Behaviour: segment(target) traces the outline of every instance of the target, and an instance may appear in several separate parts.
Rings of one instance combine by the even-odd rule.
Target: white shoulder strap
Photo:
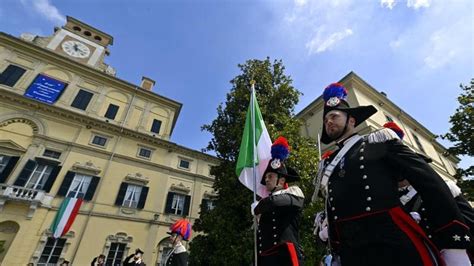
[[[323,174],[321,184],[323,187],[327,188],[327,183],[329,178],[340,161],[345,155],[352,146],[359,141],[362,137],[358,135],[356,135],[350,139],[344,146],[331,162],[327,165],[323,172]]]

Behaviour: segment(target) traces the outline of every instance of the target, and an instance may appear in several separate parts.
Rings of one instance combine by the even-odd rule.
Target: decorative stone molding
[[[172,184],[170,188],[170,190],[178,192],[183,192],[187,194],[192,190],[188,187],[187,187],[182,183],[181,183],[177,185],[176,184]]]
[[[200,159],[213,162],[217,164],[221,162],[219,159],[213,156],[187,148],[165,140],[151,136],[142,128],[137,131],[126,128],[128,127],[123,128],[118,124],[108,123],[104,121],[85,116],[74,111],[58,107],[54,105],[47,105],[22,96],[12,92],[5,91],[0,95],[0,99],[4,99],[20,106],[36,109],[41,107],[44,112],[50,115],[60,118],[66,119],[76,124],[84,125],[88,125],[99,130],[105,130],[111,132],[112,135],[118,133],[124,136],[128,136],[147,143],[147,145],[156,145],[161,148],[180,153],[195,159]],[[14,113],[3,116],[0,116],[0,122],[11,118],[24,117],[32,121],[41,123],[41,121],[33,117],[18,113]],[[47,129],[45,125],[41,125],[37,123],[39,130],[38,135],[47,135]],[[64,92],[67,93],[68,89]]]
[[[209,192],[210,191],[206,191],[205,193],[204,191],[203,197],[206,198],[214,198],[218,196],[218,194],[213,191]]]
[[[128,235],[127,233],[123,232],[119,232],[114,235],[108,235],[106,241],[111,243],[114,242],[125,243],[129,243],[133,242],[133,237]]]
[[[21,39],[28,42],[33,42],[34,40],[37,36],[37,35],[29,33],[23,33],[20,35],[20,39]]]
[[[32,128],[34,133],[38,133],[39,132],[39,128],[38,127],[35,123],[30,120],[23,118],[14,118],[2,122],[1,124],[0,122],[0,127],[4,127],[14,123],[23,123],[28,125]]]
[[[46,199],[45,198],[46,193],[44,191],[15,186],[11,185],[3,184],[0,187],[0,212],[2,212],[5,204],[8,201],[17,201],[28,204],[29,208],[26,217],[28,220],[32,219],[36,210],[40,204],[48,208],[51,200],[50,198]]]
[[[124,232],[119,232],[114,235],[111,235],[107,236],[104,248],[102,254],[108,254],[110,247],[112,243],[122,243],[126,244],[125,251],[124,249],[124,254],[128,254],[128,250],[130,249],[130,245],[129,244],[133,242],[133,237],[128,235]]]
[[[123,207],[123,205],[120,209],[120,212],[127,215],[132,215],[136,213],[137,209],[133,208]]]
[[[45,229],[42,234],[40,238],[39,242],[30,260],[30,262],[36,265],[40,257],[49,237],[53,237],[53,232],[49,229]],[[64,258],[67,252],[73,238],[75,238],[75,233],[74,231],[70,231],[63,236],[60,238],[66,238],[66,241],[60,255],[60,260],[58,261],[64,260]]]
[[[98,167],[94,165],[92,161],[89,161],[83,164],[79,162],[74,163],[74,164],[72,167],[73,170],[77,172],[82,173],[89,175],[98,175],[102,170]]]
[[[6,234],[15,234],[18,232],[19,228],[19,226],[17,222],[9,220],[5,221],[0,223],[0,232]]]
[[[135,173],[137,174],[128,174],[125,178],[125,180],[129,182],[134,183],[145,186],[149,183],[149,178],[144,176],[140,173]]]
[[[59,160],[54,158],[42,156],[36,156],[35,159],[37,161],[45,161],[49,163],[56,164],[60,164],[63,162]]]
[[[10,155],[17,156],[24,154],[26,151],[27,150],[20,145],[11,140],[0,140],[0,151],[1,153]]]
[[[109,75],[114,76],[116,75],[116,70],[112,67],[109,65],[108,64],[106,70],[105,68],[105,73]]]

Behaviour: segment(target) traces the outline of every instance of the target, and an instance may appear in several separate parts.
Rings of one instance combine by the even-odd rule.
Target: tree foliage
[[[474,83],[474,79],[471,79],[470,86],[461,84],[460,86],[463,91],[458,98],[459,106],[450,118],[451,127],[449,132],[441,137],[454,143],[454,146],[449,148],[448,152],[454,155],[459,155],[474,156]],[[467,169],[459,169],[458,174],[465,177],[474,176],[474,166],[470,165]]]
[[[462,93],[458,97],[459,106],[450,118],[451,127],[449,133],[441,136],[443,139],[447,139],[454,143],[454,146],[448,149],[449,154],[458,155],[474,156],[474,78],[470,81],[470,86],[460,84],[460,88],[462,89]],[[465,198],[471,201],[474,201],[474,181],[473,177],[474,173],[474,166],[472,165],[465,169],[459,168],[457,171],[457,176],[459,179],[457,184],[461,189]]]
[[[284,73],[285,69],[281,60],[276,60],[272,62],[267,58],[263,60],[249,60],[244,64],[237,65],[242,72],[230,81],[232,87],[226,98],[225,104],[220,104],[217,109],[217,116],[210,124],[204,125],[202,129],[211,133],[213,137],[205,150],[215,152],[216,156],[221,160],[221,164],[212,168],[211,172],[215,177],[214,188],[218,194],[215,200],[215,209],[201,212],[200,217],[195,223],[193,229],[200,234],[190,244],[191,248],[190,263],[194,265],[253,265],[253,240],[252,217],[250,213],[250,206],[253,197],[252,192],[241,185],[235,173],[236,163],[250,97],[250,80],[256,80],[255,89],[261,112],[272,140],[281,134],[287,138],[292,149],[287,164],[297,169],[302,179],[299,184],[306,196],[306,200],[300,232],[307,261],[313,264],[322,251],[316,249],[312,230],[313,216],[317,209],[321,209],[322,205],[311,204],[310,200],[313,191],[312,178],[316,175],[318,159],[315,143],[311,140],[300,135],[301,122],[294,118],[294,108],[297,103],[301,93],[293,87],[291,78]]]

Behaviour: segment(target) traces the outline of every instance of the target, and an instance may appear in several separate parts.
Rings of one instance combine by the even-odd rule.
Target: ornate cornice
[[[61,118],[75,123],[81,125],[110,132],[112,134],[131,137],[149,144],[158,146],[171,151],[175,151],[183,155],[187,155],[191,157],[208,161],[216,164],[220,162],[216,157],[200,152],[178,145],[177,144],[142,133],[115,125],[95,118],[89,117],[79,113],[52,105],[49,105],[26,98],[9,90],[2,89],[0,84],[0,99],[4,99],[10,103],[17,105],[22,105],[37,111],[42,111],[57,118]]]
[[[170,190],[183,193],[188,194],[191,190],[190,188],[185,186],[183,183],[179,183],[178,185],[174,184],[171,185]]]
[[[109,235],[107,236],[107,240],[111,242],[129,243],[133,242],[133,237],[128,235],[124,232],[119,232],[114,235]]]
[[[34,133],[38,133],[38,126],[30,120],[29,119],[21,118],[14,118],[2,122],[1,124],[0,122],[0,127],[8,126],[9,124],[16,123],[23,123],[31,126],[33,130]]]
[[[99,175],[102,170],[98,167],[94,165],[92,161],[89,161],[84,163],[76,162],[72,167],[72,169],[77,172],[86,174],[91,175]]]
[[[214,198],[218,196],[218,194],[213,191],[210,192],[206,191],[205,193],[204,191],[203,197],[206,198]]]
[[[134,183],[138,183],[138,184],[146,186],[149,182],[150,179],[149,178],[144,176],[140,173],[136,173],[134,174],[128,174],[125,178],[125,180]]]
[[[20,51],[34,58],[41,59],[46,62],[59,65],[66,70],[75,73],[83,73],[83,75],[88,77],[93,80],[97,80],[102,83],[125,90],[129,93],[137,93],[146,98],[150,98],[176,110],[172,123],[171,132],[173,131],[183,104],[153,92],[136,88],[140,87],[136,85],[112,76],[102,71],[80,63],[49,50],[2,32],[0,32],[0,43],[5,45],[10,49],[17,51]]]

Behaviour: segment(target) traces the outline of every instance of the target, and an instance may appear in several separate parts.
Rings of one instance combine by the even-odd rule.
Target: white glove
[[[326,242],[328,239],[328,228],[329,227],[325,226],[323,227],[322,227],[318,234],[320,239],[324,242]]]
[[[445,262],[447,266],[471,266],[470,261],[465,249],[444,249],[440,252],[442,258]]]
[[[252,216],[255,216],[254,210],[258,204],[260,202],[256,201],[252,203],[251,206],[251,212]]]
[[[417,212],[410,212],[411,217],[418,223],[421,221],[421,217],[419,213]]]

